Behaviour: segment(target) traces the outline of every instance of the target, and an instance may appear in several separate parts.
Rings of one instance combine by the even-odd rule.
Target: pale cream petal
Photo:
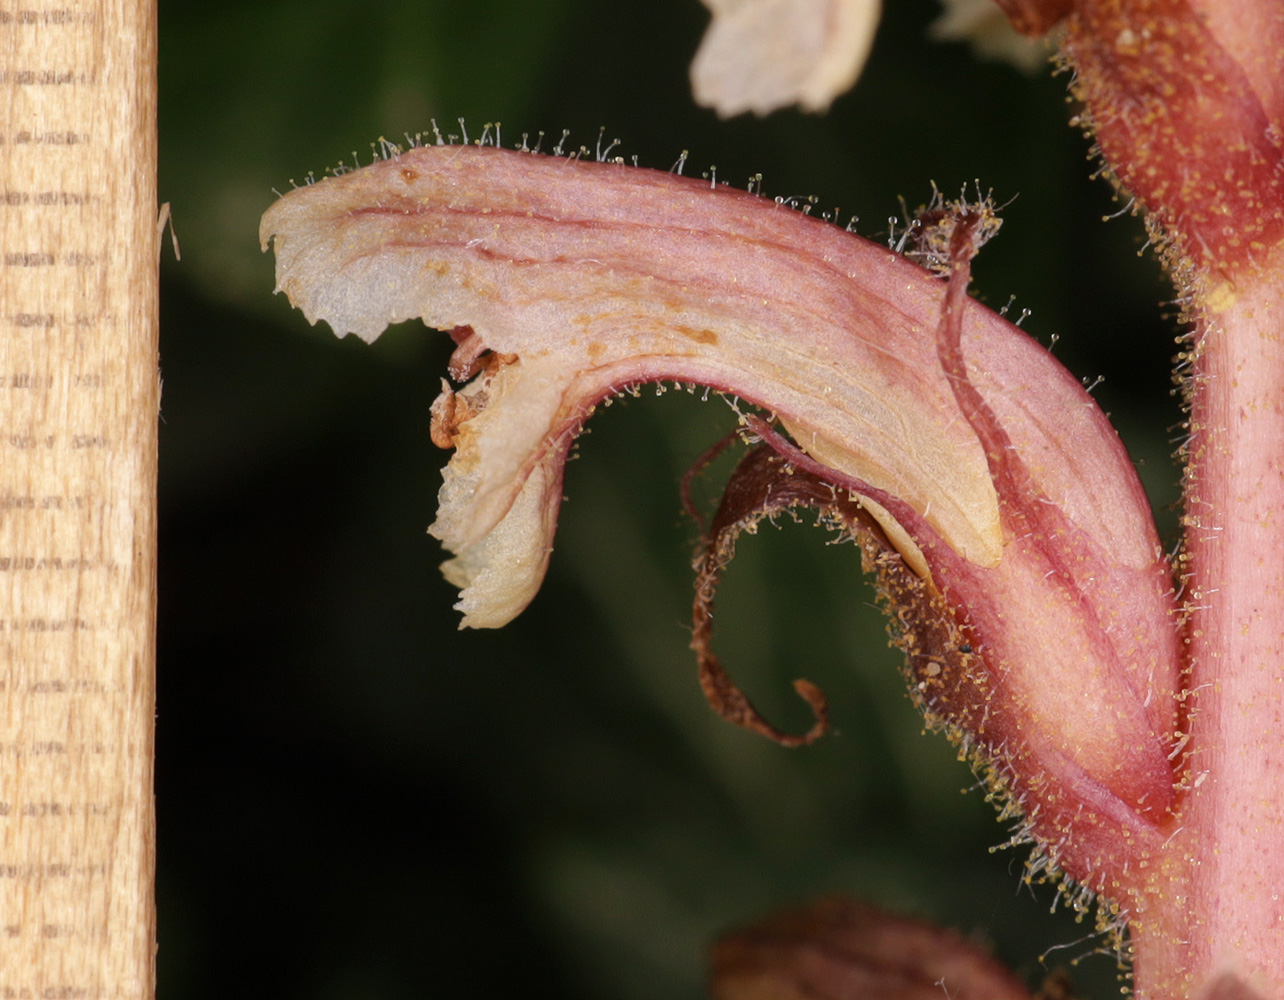
[[[691,72],[695,100],[726,118],[749,111],[762,115],[794,103],[809,111],[825,111],[833,100],[854,85],[871,47],[880,11],[879,0],[705,0],[715,15],[693,61]]]

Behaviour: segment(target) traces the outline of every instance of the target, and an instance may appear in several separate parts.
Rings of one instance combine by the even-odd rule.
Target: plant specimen
[[[1098,924],[1131,956],[1136,994],[1149,998],[1284,996],[1284,409],[1284,77],[1284,10],[1269,2],[1198,3],[1188,0],[1005,0],[1001,5],[1022,32],[1057,31],[1085,123],[1113,177],[1142,207],[1182,303],[1187,332],[1178,367],[1187,402],[1184,544],[1173,558],[1162,553],[1143,491],[1108,421],[1072,375],[1015,327],[967,297],[972,259],[999,226],[995,208],[982,193],[935,199],[916,213],[899,254],[755,193],[627,165],[605,152],[550,156],[502,147],[497,130],[471,145],[422,144],[286,195],[264,215],[261,240],[276,242],[278,286],[310,319],[372,340],[390,323],[415,318],[450,333],[457,345],[433,412],[433,441],[453,449],[432,531],[454,555],[444,573],[462,589],[464,625],[498,627],[520,612],[538,589],[550,556],[568,448],[595,406],[626,387],[663,380],[712,387],[740,401],[740,433],[750,444],[709,527],[698,564],[693,639],[707,696],[725,717],[788,743],[808,742],[824,731],[824,696],[800,681],[818,724],[802,736],[777,732],[735,688],[711,649],[712,592],[740,531],[783,509],[808,505],[855,539],[885,598],[916,702],[965,752],[1035,848],[1028,874],[1053,878],[1077,908],[1098,900]]]

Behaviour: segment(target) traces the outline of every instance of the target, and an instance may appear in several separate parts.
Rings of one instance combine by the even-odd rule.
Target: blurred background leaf
[[[1065,80],[975,61],[964,45],[929,43],[934,0],[889,3],[866,75],[823,119],[792,113],[723,122],[692,106],[685,73],[707,18],[696,0],[170,0],[161,6],[162,198],[172,203],[183,259],[165,263],[161,362],[164,374],[159,705],[160,991],[163,1000],[240,996],[328,1000],[523,997],[665,999],[703,996],[704,953],[718,931],[820,893],[850,894],[957,926],[1037,983],[1047,949],[1081,939],[1092,928],[1048,915],[1050,889],[1018,890],[1022,854],[989,851],[1007,835],[941,737],[922,737],[854,551],[804,524],[765,532],[743,543],[719,603],[719,652],[769,717],[801,727],[807,722],[787,683],[805,675],[828,690],[838,733],[817,746],[790,752],[729,728],[712,717],[687,648],[694,528],[679,515],[677,482],[692,459],[733,425],[718,400],[649,390],[596,416],[570,469],[556,555],[543,593],[517,623],[498,633],[458,633],[437,544],[426,534],[443,459],[428,441],[429,407],[450,349],[449,338],[407,324],[386,334],[373,348],[311,328],[272,289],[272,260],[257,251],[257,218],[280,190],[339,163],[370,160],[370,142],[500,121],[508,145],[544,130],[546,150],[570,128],[570,147],[593,146],[602,125],[620,153],[667,169],[686,148],[690,172],[741,184],[760,171],[769,195],[817,197],[817,209],[859,217],[858,232],[885,239],[889,215],[976,180],[1002,201],[1019,195],[976,268],[978,294],[1032,313],[1023,326],[1080,375],[1114,414],[1172,537],[1176,476],[1168,437],[1181,417],[1170,395],[1171,325],[1157,303],[1169,294],[1152,260],[1137,258],[1141,226],[1129,217],[1102,224],[1117,208],[1106,185],[1089,181],[1085,142],[1066,125]],[[1114,991],[1113,961],[1091,958],[1075,971],[1088,992]],[[1091,940],[1048,954],[1049,966],[1091,951]]]

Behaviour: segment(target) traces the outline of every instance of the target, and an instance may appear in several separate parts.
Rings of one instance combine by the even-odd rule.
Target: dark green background
[[[1038,955],[1091,929],[1047,914],[1053,893],[1018,891],[1022,852],[986,850],[1007,836],[942,737],[922,737],[853,548],[827,546],[824,533],[796,525],[746,541],[719,602],[719,647],[733,672],[773,719],[804,725],[787,681],[805,675],[829,691],[838,734],[809,749],[788,752],[717,722],[702,701],[687,645],[694,528],[680,516],[677,483],[688,463],[734,422],[726,405],[674,393],[615,406],[595,418],[569,470],[558,545],[543,593],[517,622],[499,633],[460,633],[430,523],[443,455],[428,442],[428,411],[451,346],[446,336],[407,324],[370,347],[310,327],[272,292],[271,260],[257,251],[257,220],[278,189],[402,134],[502,120],[506,139],[542,130],[593,146],[602,125],[645,165],[666,168],[687,148],[691,166],[737,182],[762,171],[769,195],[815,195],[880,240],[898,207],[976,179],[1011,204],[1004,231],[976,263],[978,295],[1033,310],[1024,326],[1083,378],[1106,377],[1095,394],[1116,418],[1171,531],[1176,474],[1167,456],[1178,415],[1167,372],[1174,330],[1158,303],[1170,294],[1153,260],[1139,259],[1140,223],[1100,219],[1117,208],[1067,122],[1066,77],[1028,76],[925,38],[935,2],[890,2],[865,77],[825,118],[789,113],[724,122],[691,104],[685,70],[707,18],[697,0],[423,0],[242,0],[215,4],[161,3],[162,199],[171,202],[184,258],[164,264],[158,808],[160,824],[160,996],[165,1000],[557,997],[679,1000],[702,995],[705,948],[719,930],[819,893],[847,892],[976,933],[1033,982],[1043,974]],[[1112,960],[1094,957],[1075,973],[1100,997],[1116,991]],[[1061,963],[1092,948],[1089,942],[1050,955]]]

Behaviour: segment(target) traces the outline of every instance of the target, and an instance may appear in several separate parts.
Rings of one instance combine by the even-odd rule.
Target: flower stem
[[[1271,267],[1254,268],[1248,278],[1203,296],[1193,354],[1186,526],[1189,675],[1186,718],[1190,734],[1184,771],[1185,792],[1177,804],[1172,835],[1133,929],[1137,997],[1147,1000],[1200,996],[1219,975],[1232,974],[1266,996],[1284,996],[1284,344],[1284,286],[1281,250]]]

